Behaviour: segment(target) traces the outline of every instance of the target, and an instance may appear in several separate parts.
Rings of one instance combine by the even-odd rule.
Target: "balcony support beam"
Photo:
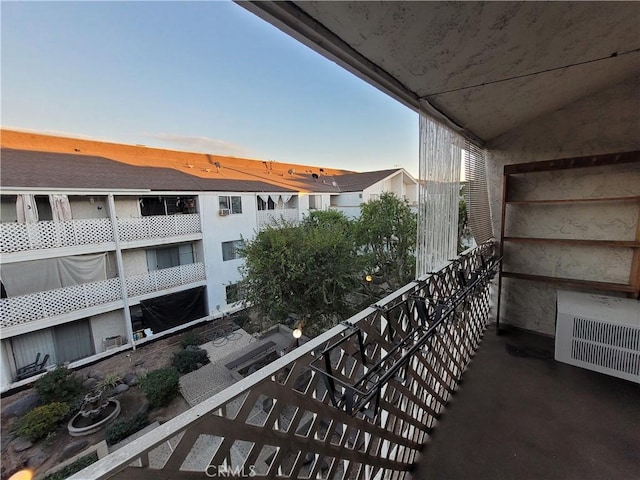
[[[126,284],[126,280],[119,234],[117,216],[116,218],[115,202],[113,193],[108,193],[108,210],[113,230],[113,234],[116,248],[115,252],[118,275],[120,279],[120,283],[124,308],[125,326],[129,343],[135,352],[136,346],[133,337],[133,332],[128,295]]]

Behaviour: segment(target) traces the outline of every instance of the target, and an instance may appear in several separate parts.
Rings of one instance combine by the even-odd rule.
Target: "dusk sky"
[[[2,2],[2,127],[133,144],[357,170],[374,170],[402,166],[416,176],[418,168],[418,118],[417,114],[239,6],[229,2]]]

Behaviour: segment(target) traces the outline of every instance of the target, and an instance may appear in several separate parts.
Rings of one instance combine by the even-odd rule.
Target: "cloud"
[[[242,146],[221,140],[205,136],[197,136],[163,133],[144,133],[142,135],[167,143],[187,148],[193,151],[201,151],[204,153],[212,153],[224,155],[228,155],[245,156],[249,154],[249,150]]]

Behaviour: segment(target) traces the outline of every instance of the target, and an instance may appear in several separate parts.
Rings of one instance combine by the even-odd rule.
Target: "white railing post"
[[[126,285],[126,280],[119,235],[118,222],[116,215],[114,197],[112,193],[108,193],[108,203],[109,215],[111,222],[116,249],[115,250],[118,275],[123,304],[126,328],[129,342],[134,350],[136,349],[135,343],[133,338],[133,334],[131,316]]]

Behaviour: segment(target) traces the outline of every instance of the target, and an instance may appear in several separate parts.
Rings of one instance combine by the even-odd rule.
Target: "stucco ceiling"
[[[247,8],[415,109],[426,101],[458,125],[483,141],[488,141],[544,113],[554,111],[568,104],[640,73],[640,2],[347,2],[298,1],[294,2],[240,2]]]

